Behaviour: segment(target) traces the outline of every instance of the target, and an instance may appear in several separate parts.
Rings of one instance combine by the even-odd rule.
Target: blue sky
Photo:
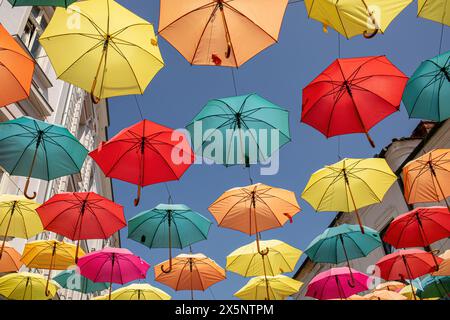
[[[323,166],[337,161],[337,138],[326,139],[311,127],[300,123],[302,89],[338,56],[338,38],[336,32],[322,33],[322,24],[307,18],[304,4],[300,2],[288,6],[278,43],[254,58],[236,72],[238,93],[243,94],[255,92],[290,111],[290,121],[292,142],[283,147],[280,153],[280,172],[274,176],[260,176],[256,166],[251,170],[255,181],[291,190],[297,193],[302,212],[294,217],[294,223],[262,234],[263,239],[279,239],[303,250],[313,238],[324,230],[334,217],[335,213],[317,213],[304,201],[300,198],[300,194],[312,173]],[[171,46],[160,37],[160,46],[166,66],[154,79],[143,96],[137,96],[145,118],[173,128],[183,128],[199,112],[209,99],[234,96],[231,68],[193,67]],[[341,57],[354,57],[384,54],[409,77],[422,60],[435,56],[439,51],[441,25],[433,22],[415,17],[418,3],[414,2],[391,24],[386,33],[369,40],[358,37],[348,40],[341,37]],[[222,166],[193,165],[179,181],[168,183],[175,203],[183,203],[214,221],[207,208],[217,197],[230,188],[249,184],[247,172],[240,166],[226,168]],[[377,146],[376,150],[371,148],[364,135],[349,135],[341,137],[341,155],[347,157],[370,157],[377,153],[394,138],[408,136],[417,124],[418,120],[409,120],[403,105],[401,111],[391,116],[372,129],[371,135]],[[224,267],[226,256],[235,249],[254,240],[249,235],[218,227],[214,224],[211,228],[208,240],[193,245],[193,251],[204,253]],[[132,205],[136,192],[136,186],[114,180],[115,201],[124,205],[127,219],[160,203],[166,203],[168,197],[164,184],[155,185],[144,188],[140,206],[136,208]],[[133,96],[110,99],[111,137],[122,129],[140,121],[139,113]],[[207,291],[195,293],[196,299],[228,299],[250,279],[227,272],[227,280],[217,284]],[[152,266],[167,259],[167,249],[149,249],[126,238],[127,230],[123,229],[121,235],[123,245],[148,261]],[[159,0],[143,1],[118,0],[125,6],[157,26],[159,10]],[[150,283],[161,288],[177,299],[190,299],[190,293],[186,291],[176,292],[154,281],[152,267],[148,277]],[[450,44],[444,34],[443,52],[449,50]]]

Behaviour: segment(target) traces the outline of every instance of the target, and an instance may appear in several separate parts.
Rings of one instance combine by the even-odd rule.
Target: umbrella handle
[[[227,50],[225,55],[227,59],[229,59],[231,55],[231,43],[229,42],[227,42]]]
[[[171,272],[172,270],[172,265],[170,265],[168,269],[165,269],[163,264],[162,266],[161,264],[161,270],[162,272],[167,274]]]
[[[138,187],[137,198],[134,199],[134,205],[136,208],[139,204],[141,195],[141,186],[139,185]]]
[[[91,92],[90,97],[91,95],[91,101],[94,103],[92,104],[97,104],[99,103],[101,99],[97,97]]]
[[[269,255],[268,254],[269,252],[269,248],[267,248],[263,250],[258,250],[258,253],[263,256]]]
[[[28,177],[26,181],[24,191],[24,195],[27,199],[32,200],[36,198],[37,194],[36,192],[32,192],[34,193],[30,196],[28,193],[29,186],[30,182],[30,177]]]
[[[372,39],[373,38],[378,34],[379,30],[378,28],[371,32],[368,32],[366,29],[363,34],[364,38],[368,39]]]
[[[374,142],[373,140],[367,132],[365,133],[367,138],[367,139],[369,142],[372,148],[375,148],[376,147]]]

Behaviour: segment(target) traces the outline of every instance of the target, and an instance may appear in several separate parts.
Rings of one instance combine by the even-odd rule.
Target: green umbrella
[[[171,248],[183,248],[192,244],[206,239],[212,222],[200,214],[181,204],[160,204],[152,210],[142,212],[128,221],[128,238],[136,241],[150,248],[169,248],[169,270],[162,269],[165,272],[170,272],[172,265],[172,257]]]
[[[423,288],[418,290],[417,294],[421,299],[436,298],[444,298],[450,295],[450,276],[428,276],[421,281]]]
[[[274,104],[255,94],[211,100],[186,128],[190,133],[194,151],[199,155],[208,158],[214,157],[215,162],[227,165],[242,163],[248,166],[252,163],[266,162],[276,150],[291,140],[289,129],[289,118],[288,111]],[[214,149],[220,149],[213,152],[208,152]]]
[[[49,6],[64,7],[66,8],[71,4],[77,1],[78,0],[8,0],[11,4],[13,7],[18,6]]]
[[[424,61],[414,73],[408,82],[403,95],[403,102],[411,118],[416,118],[437,121],[443,121],[450,118],[450,110],[448,103],[450,100],[450,50],[448,52],[428,60]]]
[[[329,228],[325,230],[322,234],[315,238],[304,252],[307,254],[310,259],[317,263],[326,263],[339,264],[346,261],[351,274],[350,260],[361,258],[366,256],[371,252],[382,245],[382,242],[379,233],[372,229],[364,226],[364,233],[361,232],[360,226],[344,224],[337,227]]]
[[[79,292],[86,294],[103,291],[109,288],[109,284],[100,282],[94,282],[81,275],[75,270],[65,270],[54,277],[53,280],[55,281],[63,288]]]
[[[31,177],[48,181],[60,177],[77,173],[80,171],[88,152],[84,146],[63,126],[53,125],[28,117],[22,117],[20,118],[0,123],[0,166],[4,168],[10,175],[27,177],[24,193],[27,198],[32,199],[36,197],[36,193],[32,196],[26,195]]]

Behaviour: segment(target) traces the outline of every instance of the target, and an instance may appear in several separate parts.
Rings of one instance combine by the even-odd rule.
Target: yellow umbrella
[[[94,102],[98,102],[99,98],[105,98],[115,96],[133,94],[142,94],[149,83],[164,65],[152,24],[137,16],[113,0],[91,0],[74,3],[66,10],[62,8],[57,8],[51,21],[40,38],[40,42],[46,51],[59,78],[77,86],[91,93]]]
[[[42,232],[44,230],[39,216],[35,210],[41,205],[22,196],[10,195],[0,195],[0,234],[3,238],[3,240],[0,251],[0,259],[2,256],[7,237],[15,237],[28,239]]]
[[[439,270],[431,274],[434,276],[450,276],[450,250],[446,250],[443,254],[439,256],[441,258],[445,260],[439,265]]]
[[[385,160],[380,158],[356,159],[350,159],[346,158],[339,162],[319,170],[312,175],[302,194],[302,198],[306,200],[317,211],[330,211],[355,212],[362,232],[364,233],[363,226],[357,209],[373,204],[381,202],[385,194],[392,185],[397,180],[397,176],[394,174]]]
[[[50,281],[52,270],[65,270],[70,267],[75,265],[76,247],[75,245],[55,240],[41,240],[37,241],[29,242],[25,245],[21,261],[29,268],[48,269],[47,285],[48,287]],[[80,247],[78,257],[81,257],[85,255],[84,251]]]
[[[58,289],[57,283],[53,281],[46,285],[46,279],[42,275],[34,273],[23,272],[21,273],[11,273],[0,278],[0,294],[6,298],[12,300],[47,300],[54,297]]]
[[[250,279],[248,283],[233,295],[243,300],[284,300],[289,296],[298,292],[303,283],[286,276],[282,275],[275,276],[266,276],[268,277],[261,276]],[[266,287],[267,283],[269,288],[269,296],[267,296],[267,292]]]
[[[413,0],[348,0],[344,1],[334,0],[305,0],[304,2],[308,13],[308,17],[319,21],[323,23],[325,33],[328,26],[330,26],[345,37],[350,38],[362,34],[367,38],[371,38],[379,32],[384,33],[389,25],[412,1]]]
[[[406,300],[416,300],[416,298],[414,298],[414,295],[416,292],[417,292],[417,288],[413,286],[413,288],[409,285],[401,289],[398,293],[402,295],[408,299]],[[412,289],[413,290],[414,288],[414,294],[413,293]]]
[[[162,290],[158,288],[154,287],[149,284],[132,284],[130,285],[113,291],[111,295],[111,299],[109,299],[109,295],[105,295],[94,298],[93,300],[170,300],[172,297]]]
[[[394,291],[386,290],[377,290],[363,296],[366,300],[407,300],[407,298],[403,295]]]
[[[418,16],[427,19],[437,22],[450,26],[450,0],[418,0]]]
[[[403,283],[396,281],[389,281],[380,284],[376,286],[375,290],[385,290],[392,291],[396,292],[402,289],[407,285]]]

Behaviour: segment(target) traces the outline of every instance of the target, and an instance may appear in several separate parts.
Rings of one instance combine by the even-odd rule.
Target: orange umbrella
[[[450,250],[446,250],[443,254],[439,256],[440,258],[445,259],[439,265],[439,270],[431,274],[434,276],[450,276]]]
[[[396,292],[400,290],[406,286],[406,284],[401,282],[395,281],[389,281],[380,284],[376,286],[375,291],[383,291],[387,290],[388,291],[392,291]]]
[[[209,287],[226,278],[225,270],[222,268],[214,261],[202,254],[180,254],[172,260],[172,270],[168,273],[163,272],[161,267],[169,262],[166,261],[154,267],[155,276],[155,280],[172,288],[177,291],[184,290],[191,290],[191,297],[193,300],[193,290],[199,290],[204,291]]]
[[[260,254],[265,255],[269,252],[260,250],[259,243],[259,232],[280,227],[284,225],[287,221],[292,221],[292,217],[301,210],[294,193],[290,191],[265,185],[265,184],[258,183],[249,186],[230,189],[217,199],[214,203],[210,205],[209,210],[216,220],[219,226],[243,232],[250,235],[256,234],[257,247]]]
[[[388,290],[377,290],[373,292],[362,296],[367,300],[406,300],[408,299],[404,296],[396,292]]]
[[[34,61],[21,47],[0,23],[0,77],[1,81],[0,102],[0,107],[3,107],[15,102],[28,98],[31,86],[31,83],[34,70]]]
[[[450,196],[450,184],[446,183],[450,178],[450,149],[436,149],[408,163],[403,169],[405,196],[407,202],[409,203],[438,202],[444,200],[450,211],[450,205],[446,198]]]
[[[160,0],[160,11],[159,34],[175,47],[191,64],[200,65],[217,65],[238,67],[266,48],[277,42],[288,0],[260,0],[256,1],[240,0]]]
[[[4,247],[2,257],[1,255],[0,262],[0,273],[14,272],[18,272],[18,271],[23,264],[20,259],[21,259],[21,255],[14,248],[10,247]]]

